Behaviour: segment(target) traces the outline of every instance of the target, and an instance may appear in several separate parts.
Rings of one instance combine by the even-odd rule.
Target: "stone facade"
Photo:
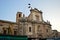
[[[7,21],[3,20],[0,20],[0,34],[5,34],[14,35],[14,31],[16,30],[17,32],[16,28],[17,30],[17,24],[14,22]]]
[[[43,15],[42,17],[43,12],[38,10],[39,9],[33,8],[35,9],[30,9],[30,15],[27,17],[26,18],[24,14],[21,13],[23,12],[17,12],[16,17],[16,22],[12,22],[3,20],[0,20],[0,34],[4,34],[15,35],[27,35],[29,39],[30,38],[45,38],[52,37],[52,30],[51,25],[49,21],[45,22],[43,19]],[[54,32],[56,33],[55,30]]]
[[[45,38],[50,37],[50,35],[52,32],[51,26],[50,22],[47,21],[46,23],[43,19],[42,13],[44,12],[38,10],[38,9],[35,8],[30,10],[30,15],[28,17],[24,17],[26,16],[21,13],[23,12],[17,12],[16,19],[18,21],[16,21],[18,25],[19,28],[17,29],[20,30],[19,33],[19,35],[26,35],[30,38],[31,37],[32,38],[36,38],[34,37],[39,38],[37,37]]]

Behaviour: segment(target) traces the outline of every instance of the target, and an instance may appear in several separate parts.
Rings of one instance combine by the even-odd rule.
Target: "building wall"
[[[60,32],[58,32],[58,37],[60,37]]]
[[[6,30],[6,34],[13,35],[14,35],[14,31],[17,30],[17,25],[13,23],[9,23],[4,21],[0,21],[0,33],[3,34],[4,32],[4,30]],[[8,33],[8,31],[9,31],[9,32]]]

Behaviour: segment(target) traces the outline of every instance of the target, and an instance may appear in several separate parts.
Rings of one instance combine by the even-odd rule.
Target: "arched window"
[[[31,27],[29,27],[29,32],[31,32]]]
[[[21,17],[21,14],[19,14],[19,17]]]

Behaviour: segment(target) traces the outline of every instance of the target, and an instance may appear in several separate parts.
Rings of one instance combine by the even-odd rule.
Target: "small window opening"
[[[14,35],[17,35],[17,31],[14,31]]]
[[[21,17],[21,14],[19,14],[19,17]]]
[[[29,27],[29,32],[31,32],[31,27]]]
[[[6,35],[6,30],[3,30],[3,34]]]
[[[48,29],[45,30],[48,32]]]

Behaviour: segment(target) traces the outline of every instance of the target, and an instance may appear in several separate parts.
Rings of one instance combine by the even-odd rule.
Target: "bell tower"
[[[22,17],[22,12],[17,12],[16,17],[16,23],[18,23],[20,18]]]

